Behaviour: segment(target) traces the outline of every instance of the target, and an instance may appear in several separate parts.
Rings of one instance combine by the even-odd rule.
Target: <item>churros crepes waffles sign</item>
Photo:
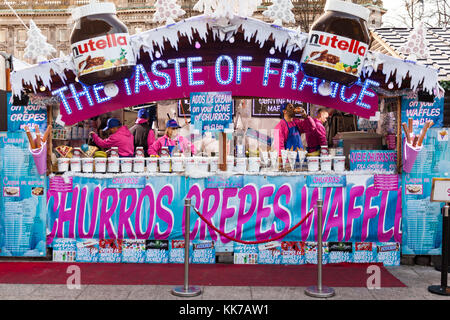
[[[264,240],[272,238],[287,231],[300,221],[317,202],[319,188],[307,188],[305,176],[291,177],[288,182],[284,177],[249,176],[244,176],[242,187],[224,188],[207,188],[208,179],[196,179],[179,176],[157,176],[148,179],[143,189],[129,189],[109,188],[106,180],[81,177],[73,177],[73,188],[70,192],[65,188],[60,191],[54,188],[48,192],[48,229],[52,231],[47,238],[50,244],[54,238],[100,239],[104,238],[121,239],[183,239],[184,221],[184,197],[191,198],[192,204],[202,216],[220,230],[235,239],[248,240]],[[323,191],[324,241],[401,242],[401,206],[400,189],[391,191],[379,190],[374,187],[374,177],[369,175],[347,177],[346,187],[327,188]],[[225,244],[232,241],[218,234],[200,218],[192,213],[190,230],[192,239],[218,241]],[[317,212],[313,213],[298,229],[284,237],[283,241],[315,241],[315,224]]]

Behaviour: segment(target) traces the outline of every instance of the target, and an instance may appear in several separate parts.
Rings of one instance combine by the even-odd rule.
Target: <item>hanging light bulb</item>
[[[104,88],[105,95],[112,98],[113,97],[117,96],[119,89],[117,85],[113,83],[109,83],[105,85]]]
[[[331,83],[327,81],[323,80],[319,86],[318,85],[318,90],[319,94],[323,96],[327,96],[331,95],[332,92]]]

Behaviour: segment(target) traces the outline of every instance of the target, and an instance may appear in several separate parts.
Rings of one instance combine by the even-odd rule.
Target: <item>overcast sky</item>
[[[403,21],[398,17],[403,16],[407,16],[406,10],[404,6],[404,0],[383,0],[383,7],[389,11],[383,16],[383,20],[384,26],[393,27],[407,27]],[[424,0],[426,10],[429,12],[434,11],[430,6],[430,1]],[[432,25],[437,24],[433,18],[428,18],[426,21]]]
[[[383,23],[386,24],[392,24],[389,26],[398,27],[405,27],[405,26],[398,18],[399,15],[404,15],[406,14],[406,10],[404,9],[403,0],[383,0],[383,4],[384,8],[388,10],[386,14],[383,17]]]

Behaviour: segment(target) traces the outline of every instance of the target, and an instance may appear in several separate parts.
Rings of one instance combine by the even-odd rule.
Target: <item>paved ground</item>
[[[171,295],[172,286],[137,285],[133,286],[123,285],[81,285],[81,289],[69,289],[66,285],[22,284],[0,284],[0,300],[136,300],[182,300],[186,301],[193,300],[319,300],[308,296],[304,293],[305,287],[222,287],[202,286],[203,294],[194,298],[182,298]],[[336,295],[329,300],[411,300],[450,300],[450,297],[436,295],[429,293],[427,289],[429,285],[440,285],[440,272],[429,266],[403,266],[396,267],[387,267],[391,273],[408,286],[404,288],[387,288],[375,289],[334,287]]]

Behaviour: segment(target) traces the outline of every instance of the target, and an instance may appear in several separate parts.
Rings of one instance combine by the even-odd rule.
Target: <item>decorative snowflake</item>
[[[198,0],[198,2],[194,5],[193,9],[197,11],[203,12],[204,14],[213,16],[215,18],[221,18],[232,19],[234,15],[238,15],[244,17],[251,17],[258,7],[262,2],[262,0]]]
[[[155,4],[155,9],[156,7],[155,13],[153,17],[153,22],[169,24],[173,24],[177,18],[187,13],[176,3],[176,0],[158,0]]]
[[[407,41],[399,50],[403,54],[410,60],[425,59],[429,58],[428,43],[426,37],[427,29],[421,21],[412,31]]]
[[[263,15],[273,20],[274,24],[282,26],[283,22],[287,23],[291,23],[295,22],[295,18],[292,11],[293,5],[291,0],[273,0],[273,5],[269,6],[267,10],[263,12]]]
[[[26,47],[24,51],[24,58],[29,59],[33,61],[40,62],[48,60],[48,57],[55,53],[56,53],[56,49],[51,45],[47,42],[47,38],[43,35],[41,31],[34,22],[33,20],[30,20],[30,27],[27,33]]]

